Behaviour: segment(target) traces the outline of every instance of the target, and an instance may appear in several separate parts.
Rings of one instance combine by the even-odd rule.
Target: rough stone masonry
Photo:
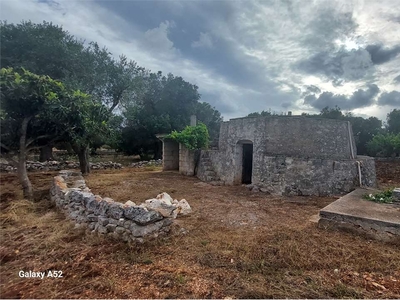
[[[198,167],[197,176],[204,181],[219,182],[229,185],[249,184],[264,192],[279,195],[301,195],[305,196],[314,195],[322,196],[347,193],[358,187],[376,187],[375,163],[374,158],[363,156],[357,156],[357,150],[350,122],[346,121],[304,117],[298,116],[271,116],[267,117],[251,117],[232,119],[221,124],[218,150],[202,150]]]
[[[155,198],[146,200],[143,204],[137,205],[133,201],[128,201],[124,204],[117,202],[110,198],[104,198],[93,194],[87,186],[80,172],[64,170],[59,172],[58,176],[54,177],[52,186],[50,192],[52,201],[65,213],[67,217],[75,221],[80,226],[86,227],[93,232],[107,235],[117,239],[121,239],[125,241],[132,241],[141,242],[146,238],[158,236],[169,232],[174,219],[179,215],[185,215],[191,213],[191,207],[184,198],[180,201],[174,200],[166,193],[162,193]]]

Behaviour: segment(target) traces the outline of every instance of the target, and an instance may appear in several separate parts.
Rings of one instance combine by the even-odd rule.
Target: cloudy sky
[[[400,9],[399,0],[382,0],[378,1],[358,0],[316,1],[307,0],[251,1],[132,1],[14,0],[0,0],[0,18],[14,24],[26,19],[35,22],[50,21],[59,25],[80,39],[97,42],[106,47],[115,55],[124,54],[142,66],[153,71],[171,72],[198,86],[203,101],[209,102],[221,112],[225,119],[244,116],[251,112],[271,109],[276,112],[292,111],[296,114],[303,112],[315,113],[327,106],[336,106],[362,116],[375,116],[384,120],[389,111],[400,106]]]

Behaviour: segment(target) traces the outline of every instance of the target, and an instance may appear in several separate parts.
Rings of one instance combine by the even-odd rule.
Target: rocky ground
[[[90,235],[79,230],[51,205],[47,198],[51,178],[58,172],[37,172],[30,174],[35,187],[37,202],[22,201],[15,174],[0,174],[1,184],[1,229],[0,268],[1,277],[0,298],[249,298],[400,298],[400,251],[398,246],[367,239],[347,233],[332,232],[319,229],[311,220],[320,209],[333,201],[338,197],[276,197],[257,192],[252,192],[241,186],[213,186],[191,177],[182,176],[175,172],[162,172],[152,167],[112,170],[95,170],[86,178],[86,182],[93,192],[120,202],[141,202],[163,192],[167,192],[175,199],[185,198],[192,207],[194,213],[177,220],[178,226],[169,237],[134,246]],[[377,162],[377,171],[381,186],[386,188],[400,186],[400,162]],[[63,278],[20,278],[17,273],[22,270],[40,271],[59,270],[63,272]]]

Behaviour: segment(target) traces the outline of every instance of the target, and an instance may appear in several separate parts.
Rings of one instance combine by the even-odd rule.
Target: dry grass
[[[122,169],[124,170],[94,172],[86,180],[94,192],[124,202],[128,200],[139,202],[155,196],[164,190],[177,199],[186,198],[195,210],[192,215],[176,220],[187,234],[180,233],[179,227],[172,236],[133,247],[121,242],[112,241],[88,234],[77,229],[52,207],[47,198],[34,203],[22,200],[13,174],[1,174],[1,238],[3,242],[0,250],[1,298],[250,298],[400,298],[400,251],[398,246],[369,240],[350,234],[320,230],[309,219],[325,206],[337,198],[299,197],[275,197],[251,192],[241,187],[215,187],[201,184],[196,178],[182,176],[173,172],[167,173],[145,170]],[[18,270],[63,270],[64,279],[26,279],[18,277]],[[36,195],[43,198],[54,173],[33,173],[32,178],[35,187],[44,190]],[[381,179],[399,185],[399,179],[386,172]],[[398,163],[394,170],[400,170]]]

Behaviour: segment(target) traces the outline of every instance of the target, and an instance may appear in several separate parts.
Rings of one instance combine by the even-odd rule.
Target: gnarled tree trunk
[[[88,147],[80,147],[79,151],[78,152],[78,156],[80,165],[80,169],[83,175],[89,174],[90,173],[89,156],[89,151]]]
[[[74,143],[71,143],[71,145],[74,151],[78,156],[80,166],[80,170],[82,174],[82,175],[86,175],[90,173],[89,156],[89,147],[87,146],[78,145]]]
[[[19,159],[18,166],[17,171],[18,169],[18,175],[21,186],[22,184],[23,194],[24,198],[31,200],[33,199],[33,189],[27,173],[26,164],[27,153],[26,142],[26,137],[28,124],[31,118],[30,117],[26,117],[23,121],[21,127],[21,134],[19,144]]]

